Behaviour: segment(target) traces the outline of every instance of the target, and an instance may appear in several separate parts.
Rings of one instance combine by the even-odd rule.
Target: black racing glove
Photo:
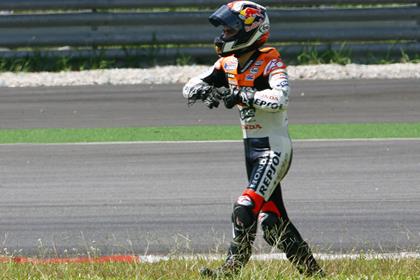
[[[244,87],[242,88],[236,88],[232,90],[231,91],[231,92],[223,97],[223,100],[226,108],[230,109],[234,107],[236,105],[241,104],[248,107],[252,107],[253,105],[255,89],[248,87]]]
[[[209,109],[216,108],[219,106],[220,102],[216,98],[215,99],[213,95],[210,95],[206,97],[203,101],[203,102]]]
[[[190,88],[189,92],[188,101],[188,105],[193,105],[198,100],[202,101],[206,106],[210,109],[217,107],[218,107],[219,103],[221,103],[217,99],[215,95],[215,91],[214,87],[203,83],[200,83]]]

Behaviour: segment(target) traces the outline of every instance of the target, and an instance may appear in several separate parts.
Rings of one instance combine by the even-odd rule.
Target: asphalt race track
[[[0,88],[0,128],[74,127],[127,127],[200,124],[238,124],[238,113],[234,110],[226,110],[222,108],[208,110],[202,106],[195,106],[188,108],[181,94],[182,85],[142,85],[140,86],[105,86],[46,88]],[[289,117],[290,123],[370,122],[418,122],[420,118],[420,80],[350,80],[346,81],[291,81],[292,94],[290,100]]]
[[[158,254],[224,251],[230,239],[229,217],[232,203],[246,185],[241,142],[221,143],[159,143],[60,145],[0,145],[0,247],[3,252],[32,255],[106,253]],[[420,249],[420,140],[348,141],[294,142],[294,163],[284,183],[284,195],[289,214],[306,239],[320,252],[344,252],[374,250],[378,252],[412,251]],[[187,108],[179,93],[181,86],[110,86],[58,88],[0,89],[0,128],[61,127],[95,127],[229,123],[236,123],[236,112],[218,109],[201,111],[198,107]],[[339,122],[369,122],[382,121],[407,122],[420,120],[420,82],[413,80],[385,81],[294,82],[295,95],[290,106],[290,123]],[[260,235],[255,246],[262,252],[269,252]]]
[[[22,249],[28,253],[38,253],[38,245],[60,251],[75,249],[77,253],[85,252],[93,246],[105,253],[167,253],[172,251],[195,252],[206,252],[225,244],[230,234],[229,216],[232,203],[245,184],[241,143],[185,143],[181,144],[76,145],[56,145],[34,146],[26,145],[0,146],[1,158],[1,190],[0,208],[1,244],[9,250]],[[296,142],[293,166],[284,184],[284,194],[289,213],[306,238],[325,252],[347,252],[353,249],[373,249],[386,252],[404,249],[415,249],[420,240],[420,196],[419,191],[420,141],[355,142]]]

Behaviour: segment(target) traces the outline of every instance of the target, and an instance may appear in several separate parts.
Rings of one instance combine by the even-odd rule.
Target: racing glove
[[[256,90],[250,87],[244,87],[242,88],[235,88],[228,94],[223,97],[223,100],[226,108],[230,109],[239,104],[249,107],[253,107],[254,95]]]
[[[219,101],[216,97],[214,93],[215,91],[214,87],[209,85],[205,83],[199,83],[187,88],[189,89],[183,89],[188,91],[188,105],[193,105],[198,100],[200,100],[210,109],[214,108],[218,106],[220,102]]]

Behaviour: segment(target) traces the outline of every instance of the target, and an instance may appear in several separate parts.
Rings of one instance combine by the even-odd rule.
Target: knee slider
[[[256,218],[252,210],[254,206],[254,204],[252,200],[249,196],[240,196],[234,205],[234,207],[232,217],[232,221],[235,226],[236,227],[242,229],[247,229],[251,227],[255,224]]]
[[[262,212],[259,216],[259,220],[261,224],[261,227],[263,231],[263,236],[267,243],[272,246],[276,245],[279,241],[280,236],[280,232],[281,222],[277,215],[273,213],[269,212]]]

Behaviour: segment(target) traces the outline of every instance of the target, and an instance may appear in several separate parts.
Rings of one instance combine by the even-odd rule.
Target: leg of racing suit
[[[247,188],[234,204],[232,216],[233,234],[233,238],[228,251],[228,255],[224,264],[216,270],[205,269],[200,272],[204,275],[218,277],[236,273],[248,262],[252,252],[252,245],[255,239],[257,226],[258,215],[265,201],[263,193],[269,198],[276,185],[277,176],[281,178],[287,173],[288,165],[288,157],[287,159],[279,153],[271,151],[268,138],[244,139],[245,145],[246,165],[249,184]]]
[[[321,270],[312,255],[307,244],[302,238],[297,230],[289,220],[282,199],[280,181],[286,174],[290,166],[292,156],[272,151],[267,139],[245,139],[246,164],[249,183],[248,187],[238,199],[234,205],[232,216],[233,232],[233,239],[230,245],[225,263],[215,270],[205,268],[200,271],[203,276],[220,277],[237,273],[249,260],[252,252],[252,245],[255,239],[257,227],[257,217],[261,211],[260,217],[265,238],[270,245],[275,245],[286,252],[288,259],[303,273],[312,275]]]
[[[232,271],[236,271],[245,265],[248,261],[252,253],[252,246],[256,236],[258,215],[265,201],[263,193],[269,194],[274,190],[276,177],[283,177],[288,170],[281,170],[281,162],[285,161],[287,166],[288,161],[278,153],[271,151],[268,138],[253,138],[244,140],[244,144],[247,175],[249,183],[247,188],[238,199],[234,205],[232,216],[233,234],[233,240],[229,248],[228,255],[225,264],[230,266]]]
[[[255,239],[257,228],[258,214],[264,202],[264,197],[258,194],[249,186],[237,200],[234,205],[232,215],[233,239],[229,247],[227,257],[225,263],[220,267],[214,270],[207,268],[201,270],[202,275],[213,277],[219,277],[237,273],[249,260],[252,253],[252,245]],[[246,168],[249,182],[251,182],[253,176],[257,173],[261,175],[258,171],[267,164],[267,153],[269,150],[268,139],[264,139],[260,149],[255,151],[249,141],[245,140]],[[266,162],[261,164],[262,157]]]
[[[234,205],[232,215],[233,239],[229,247],[227,257],[223,265],[220,267],[214,270],[208,268],[204,268],[200,271],[202,275],[216,278],[236,274],[250,259],[252,252],[252,245],[256,237],[257,225],[257,214],[252,210],[256,208],[256,204],[252,198],[244,193],[244,195],[240,196]],[[259,203],[260,206],[263,203]]]
[[[322,270],[317,263],[307,243],[305,242],[296,228],[289,219],[283,202],[281,188],[280,184],[279,184],[267,203],[265,203],[261,210],[259,217],[264,235],[264,238],[269,245],[275,246],[284,252],[291,263],[295,265],[299,272],[309,276],[314,275],[323,276],[324,274]]]
[[[241,268],[248,262],[252,252],[252,245],[256,237],[257,225],[257,215],[253,211],[255,204],[251,198],[246,195],[241,195],[234,205],[232,216],[233,235],[233,239],[229,248],[226,263],[234,270]]]

